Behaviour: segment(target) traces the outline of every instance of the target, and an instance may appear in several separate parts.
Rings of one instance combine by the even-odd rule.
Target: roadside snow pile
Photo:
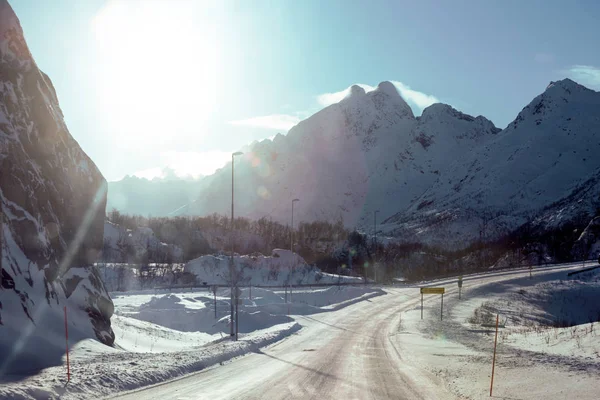
[[[235,270],[239,276],[239,282],[243,285],[273,286],[280,285],[321,284],[344,283],[360,283],[362,278],[333,275],[321,272],[318,268],[308,265],[301,256],[288,250],[274,249],[271,256],[265,256],[259,253],[244,256],[234,255]],[[230,280],[230,257],[225,255],[218,256],[209,255],[200,257],[189,262],[184,266],[184,271],[193,273],[197,278],[197,282],[206,282],[210,285],[216,284],[221,285],[227,284]]]
[[[566,327],[600,321],[600,274],[585,273],[579,277],[572,279],[558,280],[539,283],[527,288],[512,291],[501,297],[492,301],[484,303],[476,312],[483,318],[486,313],[505,315],[509,325],[530,327],[541,326]]]
[[[454,280],[431,282],[438,286],[447,286],[444,298],[443,320],[440,320],[440,296],[425,297],[425,311],[422,319],[419,299],[415,299],[414,308],[403,312],[398,323],[398,333],[395,337],[397,349],[406,359],[442,378],[450,390],[459,398],[480,399],[489,398],[491,364],[494,347],[496,314],[499,314],[501,326],[498,333],[496,357],[496,374],[499,379],[494,381],[493,395],[500,398],[545,399],[597,398],[600,367],[600,337],[596,335],[600,325],[585,320],[597,307],[600,288],[597,275],[587,273],[567,278],[567,272],[582,268],[580,263],[535,270],[531,279],[528,270],[490,274],[480,274],[478,278],[466,276],[460,301]],[[548,326],[567,314],[576,325],[563,328]],[[509,279],[504,278],[506,274],[515,276]]]
[[[0,389],[0,398],[47,399],[51,398],[70,399],[82,399],[110,397],[120,392],[158,383],[215,365],[257,350],[282,339],[301,329],[299,324],[292,322],[256,332],[235,342],[225,341],[208,346],[190,347],[180,351],[161,353],[140,352],[135,354],[101,345],[96,340],[87,340],[79,343],[71,352],[71,382],[65,386],[65,366],[47,368],[36,375],[25,378],[21,377],[11,382],[2,382]]]
[[[379,290],[368,287],[366,288],[362,286],[343,286],[341,287],[331,286],[329,287],[312,291],[300,290],[295,290],[292,295],[292,301],[295,303],[300,303],[318,307],[326,308],[333,305],[346,302],[346,301],[356,299],[362,299],[363,296],[378,292]]]
[[[208,367],[251,352],[278,341],[302,328],[294,319],[299,314],[311,314],[338,309],[359,301],[383,294],[383,290],[362,286],[358,287],[343,286],[324,289],[304,289],[286,294],[284,290],[273,291],[262,288],[243,288],[241,296],[238,342],[229,341],[230,317],[229,289],[220,288],[215,296],[205,290],[166,292],[156,293],[150,290],[131,293],[113,293],[115,312],[112,321],[115,337],[115,347],[102,346],[96,340],[84,340],[75,345],[71,353],[71,382],[65,386],[65,366],[47,368],[33,376],[17,376],[11,380],[3,381],[0,387],[0,398],[95,398],[114,395],[115,393],[157,383]],[[293,302],[285,304],[286,298]]]
[[[574,276],[573,279],[561,279],[538,283],[530,287],[508,292],[504,295],[484,303],[474,311],[474,315],[466,320],[472,323],[493,323],[497,312],[506,322],[506,328],[501,332],[500,339],[502,343],[519,349],[560,356],[580,357],[600,363],[600,336],[597,332],[600,328],[600,273],[593,271]]]
[[[194,347],[198,347],[215,340],[213,336],[204,332],[188,332],[180,331],[134,318],[121,315],[114,315],[111,320],[116,342],[116,348],[130,352],[151,353],[157,353],[179,351],[185,350]]]

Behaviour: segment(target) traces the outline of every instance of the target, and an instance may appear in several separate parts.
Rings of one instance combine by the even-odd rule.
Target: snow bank
[[[67,308],[68,327],[71,343],[88,338],[97,338],[111,344],[114,338],[108,317],[112,315],[113,307],[108,294],[103,286],[97,270],[93,267],[70,268],[61,278],[51,282],[47,281],[45,271],[32,264],[15,242],[11,232],[6,226],[3,231],[5,243],[3,265],[14,271],[26,268],[27,274],[17,274],[11,277],[2,270],[2,289],[0,294],[0,379],[4,374],[13,373],[32,372],[51,365],[60,365],[65,351],[65,334],[64,307]]]
[[[257,350],[282,339],[301,329],[299,324],[292,322],[256,332],[236,342],[226,341],[206,347],[199,347],[167,353],[136,353],[135,358],[128,352],[116,350],[106,346],[98,347],[98,342],[91,340],[81,342],[74,350],[71,365],[71,382],[65,386],[65,379],[58,378],[66,375],[64,366],[44,369],[40,374],[0,386],[0,398],[36,398],[87,399],[114,395],[115,393],[134,389],[172,379],[185,374],[201,370],[208,367]]]
[[[596,334],[597,322],[592,329],[589,323],[566,328],[543,328],[537,324],[555,320],[550,316],[562,308],[555,305],[561,295],[577,295],[577,286],[590,287],[596,285],[595,278],[583,277],[567,281],[567,270],[548,269],[534,272],[532,280],[526,270],[512,278],[502,278],[502,274],[482,274],[465,279],[461,300],[458,300],[456,284],[446,288],[444,299],[444,320],[440,321],[440,296],[425,297],[425,318],[421,319],[419,298],[400,315],[394,340],[398,351],[409,361],[443,379],[448,387],[457,397],[474,399],[489,398],[491,362],[494,345],[494,329],[480,325],[486,320],[468,322],[476,309],[487,308],[494,313],[492,319],[495,324],[495,313],[499,311],[501,323],[506,321],[506,327],[500,329],[497,342],[496,376],[493,395],[500,398],[547,399],[596,398],[600,387],[597,377],[600,370],[599,343]],[[592,302],[574,300],[572,309],[585,307],[587,314]],[[445,286],[439,280],[437,286]]]
[[[217,314],[215,318],[215,297],[205,291],[179,291],[157,295],[141,291],[136,294],[123,293],[113,294],[116,314],[112,319],[115,336],[115,348],[103,346],[93,340],[85,340],[78,343],[71,352],[71,383],[65,386],[65,367],[61,366],[48,368],[33,376],[14,376],[13,381],[5,381],[0,389],[0,397],[29,398],[96,398],[161,382],[223,362],[273,343],[301,329],[301,325],[294,321],[296,315],[332,311],[371,297],[383,294],[382,290],[363,286],[357,287],[342,286],[323,289],[305,289],[291,292],[291,303],[285,304],[285,291],[260,288],[246,288],[242,290],[239,327],[241,340],[234,342],[229,341],[229,290],[220,288],[216,296]]]

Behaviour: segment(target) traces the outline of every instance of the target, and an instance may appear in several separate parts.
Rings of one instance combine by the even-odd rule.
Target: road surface
[[[402,311],[416,307],[421,303],[417,288],[397,289],[387,289],[388,294],[355,304],[334,312],[295,317],[304,327],[300,332],[278,343],[220,366],[213,367],[175,380],[123,395],[119,399],[195,399],[208,400],[231,399],[447,399],[454,398],[435,376],[408,363],[398,350],[400,316]],[[505,272],[477,277],[468,277],[471,287],[528,274],[528,270],[517,272]],[[446,280],[452,283],[450,292],[456,291],[456,280]]]

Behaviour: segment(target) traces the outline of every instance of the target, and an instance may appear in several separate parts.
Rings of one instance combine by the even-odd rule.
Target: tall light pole
[[[294,231],[293,232],[294,227],[293,221],[294,215],[294,203],[300,200],[298,199],[297,198],[292,200],[292,207],[291,226],[291,244],[290,248],[292,253],[293,253],[293,249]]]
[[[377,236],[376,223],[376,219],[377,213],[381,211],[379,210],[375,210],[374,213],[374,261],[373,266],[375,281],[377,281],[377,274],[376,263],[377,245]]]
[[[234,243],[233,239],[234,221],[234,157],[244,154],[241,152],[233,152],[232,155],[232,180],[231,203],[231,221],[230,244],[231,248],[230,271],[231,287],[231,291],[230,298],[231,296],[230,330],[230,335],[233,339],[234,335],[234,301],[236,300],[235,296],[234,291],[237,285],[234,285]],[[236,324],[237,326],[237,314],[235,317]]]

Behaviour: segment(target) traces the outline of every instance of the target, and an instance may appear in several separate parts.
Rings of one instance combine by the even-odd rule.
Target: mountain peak
[[[351,86],[349,92],[349,96],[353,97],[354,96],[360,96],[366,94],[365,89],[360,86],[355,84]]]
[[[557,81],[551,81],[549,85],[548,86],[547,85],[546,92],[553,89],[554,88],[560,88],[570,93],[570,91],[574,89],[577,90],[585,89],[589,90],[589,89],[568,78],[567,78]]]
[[[388,81],[384,81],[380,83],[379,83],[376,89],[377,91],[385,93],[391,96],[396,96],[400,97],[400,95],[394,84]]]
[[[11,64],[13,68],[28,70],[33,62],[33,58],[25,41],[22,29],[18,18],[9,4],[6,0],[0,0],[0,53],[3,62],[7,62]]]

